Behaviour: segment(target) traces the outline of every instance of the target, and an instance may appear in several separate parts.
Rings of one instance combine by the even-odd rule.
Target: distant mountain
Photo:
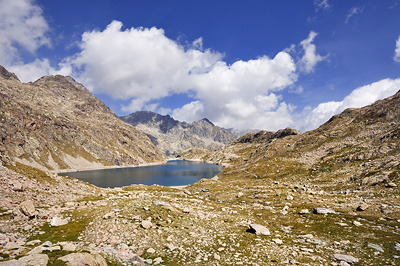
[[[188,148],[204,148],[212,151],[220,148],[236,139],[236,136],[223,128],[216,126],[206,118],[192,123],[181,122],[174,119],[168,115],[162,115],[149,111],[139,111],[126,116],[120,117],[122,120],[138,128],[147,134],[156,146],[170,156],[174,155]]]
[[[145,134],[133,127],[123,122],[102,102],[91,94],[83,85],[76,82],[73,78],[58,75],[43,77],[33,83],[21,83],[16,76],[0,66],[0,163],[21,163],[45,170],[98,168],[103,166],[120,165],[134,165],[164,160],[164,155],[159,151]]]

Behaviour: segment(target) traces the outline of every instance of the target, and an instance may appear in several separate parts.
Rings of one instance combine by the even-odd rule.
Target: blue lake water
[[[193,184],[203,178],[210,178],[216,175],[222,171],[222,166],[211,164],[178,160],[173,160],[164,165],[140,167],[119,168],[96,170],[61,173],[59,175],[72,177],[95,185],[101,187],[111,187],[109,188],[127,186],[133,184],[138,184],[151,185],[156,184],[164,186],[173,186]]]

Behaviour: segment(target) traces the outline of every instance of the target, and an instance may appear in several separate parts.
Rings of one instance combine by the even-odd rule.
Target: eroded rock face
[[[164,156],[155,146],[146,135],[132,126],[121,121],[107,106],[94,96],[83,86],[70,77],[65,77],[60,75],[43,77],[33,83],[22,84],[15,75],[0,67],[0,161],[7,164],[19,162],[45,170],[62,169],[76,169],[100,167],[104,165],[134,165],[164,160]]]

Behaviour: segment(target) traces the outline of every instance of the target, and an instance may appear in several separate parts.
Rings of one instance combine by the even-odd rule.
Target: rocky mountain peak
[[[118,165],[135,165],[163,160],[164,156],[154,145],[146,135],[130,125],[123,122],[102,102],[90,93],[87,89],[72,78],[59,75],[43,77],[32,83],[18,83],[6,77],[11,77],[5,70],[4,75],[0,76],[0,130],[0,159],[4,162],[13,161],[46,170],[97,168],[105,166]]]
[[[210,150],[215,150],[229,143],[234,140],[236,136],[224,129],[214,125],[211,121],[206,118],[192,123],[182,122],[178,121],[167,115],[162,115],[148,111],[139,111],[126,116],[120,117],[122,120],[132,125],[137,127],[146,133],[154,143],[156,145],[168,155],[176,154],[186,149],[193,148],[204,148]]]
[[[9,80],[12,79],[17,81],[20,82],[20,81],[16,75],[14,73],[10,72],[2,66],[0,64],[0,76],[5,79]]]

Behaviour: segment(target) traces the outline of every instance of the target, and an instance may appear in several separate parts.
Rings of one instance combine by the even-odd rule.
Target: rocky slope
[[[154,143],[169,156],[174,155],[188,148],[203,148],[212,151],[220,148],[234,140],[236,136],[226,130],[215,125],[207,119],[203,119],[192,123],[181,122],[174,119],[168,115],[164,116],[148,111],[140,111],[121,117],[122,120],[140,129],[147,134]]]
[[[203,149],[194,149],[184,155],[228,165],[219,175],[211,179],[205,179],[181,189],[167,187],[135,185],[115,189],[98,188],[74,179],[45,173],[29,167],[17,166],[0,167],[0,265],[65,265],[75,265],[67,260],[81,261],[82,265],[309,265],[317,266],[379,265],[400,265],[400,259],[400,148],[399,132],[400,118],[400,93],[361,109],[349,109],[331,119],[319,128],[304,134],[289,128],[273,132],[264,131],[246,135],[220,150],[213,152]]]
[[[33,83],[24,84],[20,82],[16,76],[0,66],[0,160],[6,163],[17,162],[46,170],[95,168],[104,166],[121,165],[134,165],[164,160],[163,156],[144,133],[121,121],[107,106],[94,96],[85,88],[70,77],[58,76],[46,76]]]

